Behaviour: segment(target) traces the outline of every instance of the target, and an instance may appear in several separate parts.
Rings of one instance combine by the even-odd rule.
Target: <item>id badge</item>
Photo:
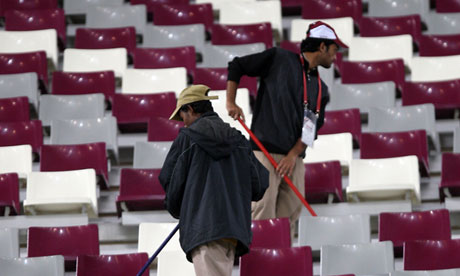
[[[317,117],[314,112],[308,109],[304,109],[304,119],[302,131],[302,136],[301,141],[309,147],[313,147],[313,143],[315,138],[316,133],[316,129]]]

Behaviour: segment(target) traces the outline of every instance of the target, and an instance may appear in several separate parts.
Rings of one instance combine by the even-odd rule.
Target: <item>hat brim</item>
[[[343,48],[348,48],[348,46],[344,43],[337,37],[338,38],[333,41],[338,45]]]
[[[176,106],[175,110],[174,110],[169,119],[170,120],[183,121],[179,114],[179,111],[182,106],[186,104],[190,104],[191,103],[196,102],[196,101],[192,101],[190,102],[186,102],[179,106]],[[197,101],[207,100],[214,100],[220,98],[217,96],[205,96],[205,97]]]

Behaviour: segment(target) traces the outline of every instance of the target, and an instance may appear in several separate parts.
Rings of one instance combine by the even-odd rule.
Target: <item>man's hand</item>
[[[282,177],[283,177],[287,174],[289,177],[291,176],[295,166],[296,161],[296,157],[295,155],[293,156],[289,154],[288,155],[281,159],[276,170],[278,174]]]
[[[226,106],[229,116],[236,120],[241,117],[244,122],[245,120],[244,114],[241,108],[235,103],[229,103],[227,102]]]

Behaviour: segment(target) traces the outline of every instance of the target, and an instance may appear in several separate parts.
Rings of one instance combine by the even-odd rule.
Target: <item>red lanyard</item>
[[[307,87],[307,79],[305,69],[304,60],[301,53],[300,55],[299,55],[302,66],[303,76],[304,97],[304,106],[306,109],[308,104]],[[316,109],[316,114],[319,115],[321,106],[322,88],[319,72],[318,73],[318,86],[319,90],[318,95]]]

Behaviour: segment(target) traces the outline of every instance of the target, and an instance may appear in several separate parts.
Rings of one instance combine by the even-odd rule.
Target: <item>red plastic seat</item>
[[[453,240],[429,240],[409,241],[404,243],[404,254],[403,258],[404,266],[404,270],[436,270],[456,268],[460,268],[460,240],[457,239]]]
[[[158,179],[161,169],[130,169],[126,168],[121,170],[120,183],[120,193],[117,198],[116,203],[118,216],[120,217],[122,210],[134,211],[155,210],[161,210],[165,209],[164,203],[165,197],[165,193]]]
[[[163,117],[168,118],[174,110],[176,106],[176,98],[174,92],[168,92],[166,93],[144,94],[115,94],[113,99],[112,108],[112,113],[117,119],[118,126],[122,131],[131,132],[147,131],[148,120],[153,117]]]
[[[253,220],[251,225],[251,229],[253,233],[253,237],[252,242],[250,246],[251,250],[255,248],[287,248],[291,247],[291,243],[290,224],[288,218],[276,218],[272,219],[258,220]]]
[[[117,276],[136,275],[149,258],[147,253],[135,253],[131,254],[107,255],[92,256],[84,255],[77,257],[77,269],[76,276],[82,276],[105,275]],[[148,276],[149,274],[149,270],[147,270],[141,275]]]
[[[458,173],[460,166],[460,153],[443,153],[442,156],[441,183],[440,181],[439,188],[441,202],[445,200],[446,194],[446,190],[452,196],[456,197],[460,196],[460,174]]]
[[[331,18],[348,17],[352,17],[355,22],[360,22],[359,21],[362,16],[362,0],[303,0],[302,14],[302,18],[307,19],[324,19]]]
[[[319,135],[328,134],[332,134],[348,132],[352,134],[354,140],[359,146],[361,138],[361,117],[359,109],[346,109],[348,110],[328,111],[325,114],[324,124],[318,132]]]
[[[212,37],[211,42],[215,45],[233,45],[255,43],[260,42],[264,43],[267,49],[272,48],[273,46],[273,37],[271,25],[270,23],[258,23],[260,24],[237,25],[228,25],[214,24],[212,28]]]
[[[65,259],[67,268],[71,268],[74,267],[77,257],[83,255],[99,255],[99,245],[98,226],[95,224],[88,224],[90,225],[63,227],[31,227],[28,229],[27,248],[28,257],[33,257],[57,255],[63,255]]]
[[[134,27],[122,27],[118,28],[79,28],[76,30],[75,41],[75,48],[80,49],[97,49],[120,48],[126,48],[129,54],[132,54],[136,46],[136,31]]]
[[[195,73],[195,77],[193,83],[196,84],[203,84],[209,86],[213,90],[225,90],[227,85],[227,77],[228,73],[227,68],[197,68]],[[257,93],[257,79],[254,77],[243,76],[240,81],[239,88],[247,88],[249,91],[251,96],[256,97]]]
[[[286,40],[282,40],[284,41],[281,41],[280,46],[282,48],[291,51],[295,53],[299,53],[300,51],[300,42],[294,42]]]
[[[48,72],[46,52],[44,51],[38,51],[36,52],[20,53],[10,54],[0,53],[0,74],[13,74],[18,73],[33,72],[37,73],[38,78],[43,82],[43,87],[45,91],[48,86]]]
[[[273,249],[257,248],[252,248],[249,254],[247,254],[241,257],[240,272],[240,276],[252,276],[256,275],[273,276],[287,275],[306,276],[313,276],[313,268],[311,248],[307,246],[302,247],[284,248]]]
[[[299,15],[301,14],[302,6],[302,1],[300,0],[281,0],[282,15],[284,16],[287,15]]]
[[[460,109],[460,93],[458,93],[460,89],[460,80],[452,80],[450,81],[428,82],[405,82],[402,94],[402,102],[403,106],[430,103],[434,104],[436,111],[436,118],[453,118],[456,109]]]
[[[328,203],[331,194],[333,197],[333,202],[343,202],[342,185],[342,179],[341,166],[339,161],[329,161],[327,162],[313,163],[305,164],[305,199],[310,203]]]
[[[404,16],[384,17],[362,17],[360,23],[360,35],[363,37],[372,37],[389,36],[407,34],[411,35],[413,40],[417,43],[420,41],[421,33],[421,20],[420,15],[408,15]]]
[[[130,4],[132,5],[145,4],[149,13],[152,13],[155,6],[160,5],[165,5],[163,4],[170,5],[177,5],[175,4],[184,5],[188,5],[190,1],[188,0],[130,0]]]
[[[11,122],[6,122],[0,123],[0,146],[8,146],[21,145],[26,144],[31,145],[33,152],[39,153],[40,148],[43,144],[43,137],[42,124],[40,120],[31,120],[33,121]]]
[[[4,12],[8,10],[26,10],[47,9],[51,9],[58,8],[58,5],[57,0],[3,0],[5,1],[0,1],[0,17],[4,16]]]
[[[60,49],[64,49],[66,44],[66,29],[65,14],[63,9],[54,8],[52,9],[45,9],[23,10],[10,10],[5,12],[5,30],[10,31],[27,31],[31,30],[54,29],[57,31],[58,37],[60,41]]]
[[[14,173],[9,173],[5,174],[0,174],[0,215],[5,215],[5,209],[8,207],[10,211],[8,215],[20,215],[20,209],[19,186],[19,181],[18,174]]]
[[[191,46],[186,47],[160,48],[136,48],[133,53],[133,58],[134,68],[139,69],[157,69],[164,68],[181,67],[185,67],[189,75],[193,78],[195,74],[196,66],[196,57],[195,48]]]
[[[402,89],[405,81],[405,71],[403,59],[396,59],[394,60],[368,62],[357,62],[343,61],[340,69],[342,81],[343,84],[370,83],[386,81],[393,81],[400,90]]]
[[[105,143],[99,142],[101,143],[94,143],[71,145],[44,145],[41,147],[40,162],[40,171],[46,172],[47,171],[61,171],[85,169],[93,168],[100,179],[100,184],[101,188],[108,189],[109,178],[108,171],[108,164],[107,160],[106,147]]]
[[[460,55],[460,34],[456,34],[452,35],[422,35],[420,39],[419,48],[419,56],[437,56],[456,55]]]
[[[436,0],[435,4],[437,13],[453,13],[460,12],[460,0]]]
[[[153,25],[178,25],[199,24],[203,24],[208,32],[212,33],[212,27],[214,19],[212,5],[210,4],[196,4],[192,5],[186,4],[165,4],[161,5],[152,5],[154,17],[153,15]]]
[[[115,76],[113,71],[87,72],[68,72],[57,71],[53,72],[52,89],[52,94],[63,95],[68,95],[102,93],[104,94],[106,99],[111,100],[115,93]]]
[[[167,118],[161,117],[153,117],[149,119],[148,130],[148,141],[173,141],[177,136],[179,132],[180,128],[184,127],[184,123],[177,121],[172,121]]]
[[[361,151],[360,149],[361,159],[372,159],[383,158],[400,157],[410,155],[416,155],[419,161],[419,168],[423,176],[429,176],[428,145],[426,131],[424,130],[412,130],[414,131],[398,132],[386,132],[362,133],[361,140]]]
[[[15,97],[11,98],[6,98],[0,99],[0,122],[13,122],[28,121],[30,120],[29,111],[29,102],[27,97]]]
[[[401,255],[404,242],[416,240],[450,240],[451,236],[449,211],[446,209],[441,209],[439,210],[435,210],[419,212],[384,213],[380,213],[379,218],[379,241],[392,241],[395,249],[398,255]]]

